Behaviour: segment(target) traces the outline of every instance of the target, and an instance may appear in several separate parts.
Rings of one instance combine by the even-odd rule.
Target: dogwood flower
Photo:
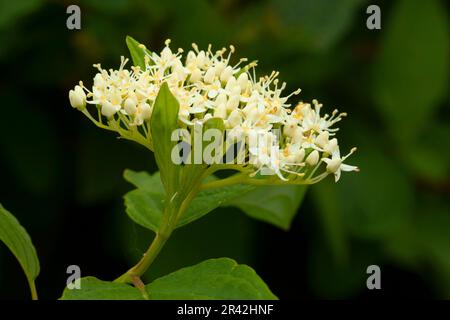
[[[331,159],[329,158],[322,158],[322,162],[323,161],[327,164],[326,168],[327,172],[334,174],[336,183],[340,178],[341,172],[342,171],[358,171],[358,167],[349,165],[343,163],[350,155],[356,151],[356,148],[352,148],[350,152],[345,156],[341,158],[340,155],[339,149],[335,149],[331,157]]]
[[[232,45],[229,49],[223,48],[213,52],[211,46],[202,51],[195,43],[183,58],[184,51],[180,49],[174,52],[170,47],[170,40],[167,40],[163,49],[159,54],[142,48],[145,59],[145,67],[132,66],[127,70],[128,59],[122,57],[119,68],[106,70],[99,64],[93,65],[98,71],[94,77],[92,87],[88,88],[81,82],[69,91],[70,105],[82,112],[99,127],[118,132],[121,136],[138,142],[152,150],[152,141],[150,125],[154,102],[163,83],[167,83],[170,90],[179,103],[179,126],[191,130],[195,123],[202,123],[214,117],[222,119],[227,132],[226,136],[247,145],[244,151],[245,166],[251,176],[269,171],[283,181],[308,184],[317,182],[331,174],[335,175],[335,181],[339,180],[341,171],[358,171],[357,167],[342,163],[355,149],[341,159],[338,141],[335,136],[338,129],[333,126],[347,114],[335,110],[330,114],[321,115],[322,105],[315,99],[312,103],[300,102],[293,107],[289,101],[300,92],[300,88],[288,95],[284,94],[286,83],[281,83],[278,79],[279,73],[274,71],[270,75],[256,78],[256,62],[247,63],[247,58],[242,58],[235,65],[230,61],[235,49]],[[94,106],[87,109],[86,104]]]

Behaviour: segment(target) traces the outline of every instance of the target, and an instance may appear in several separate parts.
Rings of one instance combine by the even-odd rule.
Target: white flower
[[[179,102],[179,121],[190,131],[195,123],[202,123],[213,117],[223,119],[228,137],[235,138],[248,144],[245,149],[244,166],[254,174],[268,172],[275,174],[282,180],[291,179],[307,184],[318,182],[330,174],[334,174],[337,182],[341,171],[357,171],[356,167],[341,163],[354,151],[340,159],[337,137],[333,137],[338,129],[332,127],[347,114],[333,111],[331,115],[320,116],[322,105],[317,100],[313,100],[312,104],[301,102],[291,109],[290,98],[301,93],[299,89],[285,96],[286,83],[280,83],[278,79],[279,73],[274,71],[269,75],[257,78],[255,70],[257,63],[253,62],[243,68],[239,65],[248,59],[243,58],[233,65],[231,59],[234,47],[213,52],[211,46],[201,51],[195,43],[183,59],[183,49],[172,51],[169,39],[161,53],[145,51],[145,68],[135,66],[125,69],[128,59],[121,57],[120,67],[116,70],[102,68],[100,64],[93,65],[99,71],[94,77],[91,90],[84,86],[82,82],[69,92],[70,104],[84,113],[99,126],[106,127],[143,144],[152,149],[151,143],[152,139],[149,125],[155,101],[162,83],[166,82],[171,92]],[[251,145],[255,137],[263,137],[263,145]],[[95,106],[99,112],[91,112],[85,103]],[[320,172],[322,162],[327,163],[324,172]]]
[[[327,158],[323,158],[322,161],[323,161],[327,164],[326,169],[328,173],[334,174],[336,183],[340,178],[341,172],[342,171],[359,171],[358,167],[345,164],[343,162],[347,158],[353,153],[356,151],[356,148],[352,148],[350,152],[345,156],[341,158],[340,155],[339,149],[336,149],[333,153],[331,159]]]

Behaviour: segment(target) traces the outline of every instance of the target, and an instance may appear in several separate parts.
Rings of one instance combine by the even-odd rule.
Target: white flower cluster
[[[315,99],[312,104],[300,102],[293,109],[287,102],[290,97],[298,94],[301,90],[282,96],[286,83],[280,84],[277,78],[278,73],[273,71],[271,75],[257,79],[255,75],[256,62],[250,63],[243,67],[239,66],[248,59],[242,59],[235,65],[230,64],[230,56],[235,51],[233,47],[212,52],[210,45],[206,51],[201,50],[193,43],[193,49],[188,52],[183,62],[181,49],[174,53],[169,47],[170,41],[166,40],[166,45],[160,54],[145,51],[145,69],[135,66],[125,70],[126,59],[122,58],[119,70],[105,70],[98,64],[94,66],[100,71],[95,75],[92,90],[87,89],[82,82],[69,92],[70,104],[84,113],[99,126],[116,131],[124,136],[129,132],[143,137],[142,141],[151,141],[149,123],[154,103],[162,83],[166,82],[180,104],[179,115],[180,124],[189,128],[196,122],[202,122],[214,117],[222,118],[229,135],[248,143],[247,153],[248,165],[253,167],[253,174],[265,169],[277,174],[282,180],[300,179],[305,183],[316,183],[329,174],[334,174],[337,182],[342,171],[358,171],[357,167],[342,163],[355,149],[345,156],[341,157],[337,140],[334,136],[337,129],[331,127],[346,114],[335,111],[330,115],[320,116],[321,105]],[[86,108],[86,103],[98,106],[97,121]],[[316,173],[321,165],[324,169],[322,173]],[[256,137],[260,140],[257,144],[251,143]]]

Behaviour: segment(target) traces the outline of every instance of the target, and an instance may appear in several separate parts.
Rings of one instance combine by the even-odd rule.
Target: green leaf
[[[154,194],[163,195],[164,193],[164,189],[160,177],[159,172],[157,172],[152,175],[144,171],[136,172],[132,170],[126,169],[124,172],[124,176],[125,180],[129,182],[138,188],[146,192]]]
[[[202,217],[220,206],[236,206],[253,218],[267,222],[286,230],[290,225],[303,199],[307,187],[301,186],[264,186],[258,187],[240,184],[219,188],[200,191],[194,199],[176,226],[181,227]],[[139,188],[130,192],[125,195],[126,211],[130,218],[138,224],[155,232],[159,229],[164,205],[164,192],[158,173],[151,175],[145,172],[135,172],[127,169],[124,174],[126,180]]]
[[[155,232],[158,232],[161,223],[164,206],[164,194],[157,194],[146,192],[141,189],[136,189],[129,192],[124,196],[126,209],[126,212],[131,219],[138,224]]]
[[[136,172],[128,169],[124,171],[124,176],[125,180],[131,183],[138,188],[129,192],[124,196],[126,212],[133,221],[142,226],[155,232],[155,234],[158,230],[161,222],[162,214],[164,207],[164,189],[161,181],[159,171],[152,175],[144,171],[140,172]]]
[[[226,258],[221,258],[217,259],[210,259],[193,266],[181,269],[170,274],[157,279],[146,286],[151,299],[161,300],[166,299],[178,300],[187,299],[222,299],[226,300],[233,299],[247,300],[252,299],[261,299],[268,300],[277,298],[253,269],[245,265],[240,265],[232,259]]]
[[[213,257],[231,257],[237,261],[250,265],[258,256],[257,249],[260,244],[254,241],[255,231],[258,226],[239,210],[223,207],[216,209],[205,218],[199,219],[186,227],[178,228],[158,256],[151,267],[151,271],[144,274],[142,280],[146,283],[184,267],[193,265]],[[150,239],[154,236],[153,232],[136,224],[124,215],[119,215],[115,226],[120,230],[119,234],[123,248],[120,253],[131,265],[142,259],[142,253],[148,249]],[[195,247],[195,252],[191,249]]]
[[[164,186],[168,196],[172,196],[178,191],[177,188],[179,184],[179,171],[181,166],[175,165],[171,158],[171,153],[176,143],[175,141],[171,141],[171,137],[174,130],[178,129],[178,119],[179,103],[169,90],[167,83],[163,83],[154,104],[152,115],[150,121],[151,129],[151,133],[153,141],[155,158],[161,175],[161,180]]]
[[[292,221],[302,201],[307,188],[306,186],[291,186],[261,186],[250,192],[226,204],[227,205],[236,206],[253,218],[270,223],[285,230],[289,229]]]
[[[37,298],[34,281],[37,277],[39,275],[40,269],[39,261],[35,249],[29,236],[24,228],[20,224],[17,219],[0,204],[0,239],[11,251],[19,262],[27,278],[32,294],[33,299]]]
[[[402,139],[411,138],[427,124],[434,113],[439,103],[448,91],[448,78],[449,68],[448,45],[449,34],[448,29],[448,19],[444,5],[438,0],[423,1],[417,0],[403,0],[397,1],[382,33],[381,54],[374,70],[374,96],[376,104],[395,136]]]
[[[139,66],[142,70],[145,70],[145,58],[146,54],[150,54],[152,53],[141,44],[130,36],[126,36],[126,43],[128,48],[130,52],[133,63],[135,66]]]
[[[218,207],[223,205],[227,205],[230,201],[256,188],[248,185],[241,185],[239,184],[215,189],[204,190],[198,193],[192,202],[184,215],[183,215],[178,223],[177,227],[185,225],[200,218],[213,210]]]
[[[211,118],[207,120],[207,121],[203,123],[202,133],[202,137],[206,137],[205,132],[206,132],[211,129],[215,129],[220,131],[222,135],[222,140],[221,142],[220,140],[218,145],[216,141],[202,141],[203,145],[202,146],[202,155],[204,159],[204,157],[203,153],[205,152],[205,147],[211,143],[213,143],[219,147],[217,148],[222,150],[222,152],[218,155],[214,154],[213,156],[218,156],[222,157],[223,156],[223,145],[224,133],[225,127],[223,119],[219,118]],[[206,155],[210,157],[210,154]]]
[[[278,299],[253,269],[245,265],[239,265],[234,260],[225,258],[207,260],[194,266],[184,268],[157,279],[146,286],[151,300],[178,300],[182,299],[191,300],[207,299],[260,300]],[[102,281],[93,277],[86,277],[81,279],[81,289],[70,290],[66,287],[60,300],[143,300],[142,295],[138,289],[126,284]]]
[[[139,188],[127,193],[124,197],[125,199],[126,211],[130,218],[138,224],[155,232],[158,231],[161,221],[165,198],[159,174],[158,172],[152,175],[145,172],[135,172],[131,170],[126,170],[124,174],[126,180],[133,184]],[[194,199],[187,210],[178,223],[176,227],[180,227],[198,219],[220,206],[225,204],[229,201],[255,188],[254,186],[240,185],[236,185],[215,189],[200,191]]]
[[[138,289],[126,284],[103,281],[93,277],[85,277],[81,278],[80,289],[65,289],[60,299],[63,300],[142,300],[143,298]]]

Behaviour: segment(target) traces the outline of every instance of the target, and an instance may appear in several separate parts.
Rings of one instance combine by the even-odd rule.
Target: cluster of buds
[[[128,69],[124,68],[128,59],[121,57],[121,64],[118,70],[105,70],[98,64],[93,66],[99,71],[94,78],[92,89],[88,89],[82,82],[69,92],[70,104],[81,111],[100,127],[118,132],[121,136],[138,142],[152,149],[152,139],[149,125],[155,100],[163,83],[167,83],[170,90],[179,103],[179,126],[189,129],[212,118],[222,119],[228,135],[249,146],[245,150],[247,163],[242,164],[254,175],[263,171],[275,174],[282,180],[308,184],[315,183],[333,173],[337,182],[342,171],[358,171],[357,167],[344,164],[343,161],[357,149],[353,148],[347,155],[341,157],[338,142],[335,136],[337,129],[332,127],[346,115],[335,110],[330,114],[320,115],[322,105],[314,99],[311,103],[300,102],[294,106],[288,103],[290,97],[300,94],[300,89],[288,95],[282,95],[287,84],[278,82],[278,72],[273,72],[268,76],[257,78],[255,72],[256,62],[246,63],[247,59],[240,59],[234,66],[230,60],[234,47],[226,48],[213,52],[210,45],[206,51],[200,50],[195,43],[183,59],[183,49],[172,52],[167,39],[165,48],[158,54],[147,50],[141,44],[145,57],[145,69],[135,65]],[[94,105],[98,112],[88,110],[87,105]],[[251,143],[257,137],[265,143]]]

